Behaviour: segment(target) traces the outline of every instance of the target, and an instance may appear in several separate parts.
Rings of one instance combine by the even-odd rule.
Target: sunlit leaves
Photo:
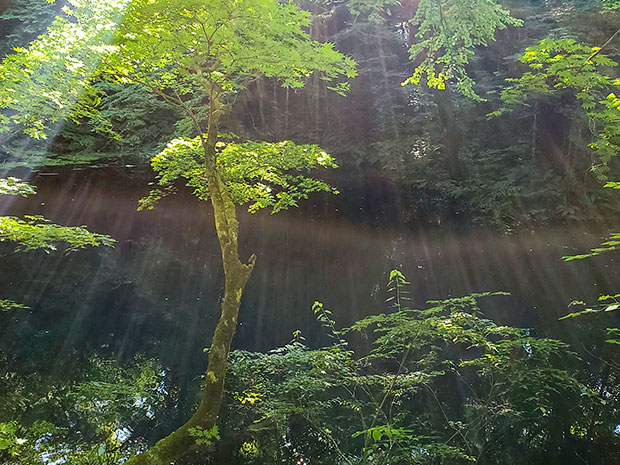
[[[337,192],[324,181],[304,174],[316,168],[335,168],[336,164],[332,157],[316,145],[298,145],[286,140],[279,143],[253,142],[220,144],[217,161],[221,177],[235,202],[239,204],[247,204],[250,212],[268,208],[275,212],[295,206],[312,192]],[[200,200],[208,200],[209,194],[204,156],[200,138],[193,139],[175,139],[159,154],[152,159],[152,167],[157,172],[159,189],[155,190],[145,199],[141,200],[141,208],[151,208],[158,199],[173,189],[177,179],[183,178],[188,186],[194,189],[194,193]]]
[[[466,97],[479,101],[484,100],[474,90],[475,83],[469,75],[466,68],[474,57],[476,46],[485,46],[495,38],[496,31],[511,26],[520,26],[522,21],[510,16],[510,13],[494,0],[421,0],[418,5],[417,13],[411,23],[417,29],[416,36],[418,40],[410,49],[411,58],[418,64],[413,73],[403,84],[417,84],[424,81],[428,87],[441,90],[445,89],[447,82],[454,81],[459,91]]]
[[[221,0],[173,2],[137,0],[132,3],[116,36],[115,43],[116,51],[106,59],[103,69],[121,80],[142,82],[149,86],[181,96],[216,87],[220,93],[233,94],[246,86],[250,79],[260,76],[277,78],[284,87],[301,87],[310,75],[318,73],[322,79],[331,80],[340,77],[353,77],[356,73],[353,61],[336,51],[331,44],[312,41],[304,29],[309,23],[309,13],[300,10],[292,3],[279,3],[275,0],[240,0],[233,3]],[[336,90],[345,91],[341,84],[336,84]]]
[[[579,43],[572,39],[542,39],[539,44],[527,48],[519,60],[530,68],[518,78],[507,79],[510,84],[502,90],[501,96],[503,107],[489,115],[496,116],[524,105],[530,105],[530,100],[545,97],[559,97],[563,95],[573,95],[593,122],[592,126],[594,139],[590,145],[599,160],[593,164],[592,170],[600,179],[606,179],[607,165],[620,151],[620,131],[618,123],[620,116],[620,102],[612,91],[618,92],[620,81],[609,74],[609,69],[617,67],[617,63],[601,53],[599,47],[592,47]]]
[[[617,250],[620,245],[620,233],[615,233],[610,236],[608,240],[604,242],[598,247],[591,249],[590,252],[582,254],[566,256],[562,256],[562,260],[567,261],[580,260],[590,258],[599,255],[603,253]]]
[[[66,243],[70,251],[91,246],[111,246],[116,242],[107,235],[93,233],[82,227],[69,227],[53,224],[41,216],[27,216],[23,219],[7,216],[0,216],[0,241],[9,241],[17,244],[19,250],[35,250],[39,249],[49,251],[56,250],[58,243]],[[0,179],[0,195],[19,195],[24,196],[31,195],[36,193],[35,187],[16,178],[10,177]]]
[[[16,310],[24,310],[29,308],[28,306],[9,300],[3,299],[5,300],[0,300],[0,312],[6,312]]]
[[[0,195],[19,195],[24,197],[28,195],[32,195],[36,193],[35,187],[26,182],[24,182],[19,179],[12,177],[6,178],[0,178]]]
[[[26,440],[17,436],[19,430],[19,426],[14,422],[8,423],[0,423],[0,451],[5,451],[11,456],[19,455],[18,454],[21,446]]]
[[[612,10],[616,10],[620,9],[620,0],[602,0],[603,4],[606,9]]]
[[[64,8],[62,16],[57,17],[46,33],[31,43],[28,48],[18,49],[13,54],[6,56],[0,64],[0,108],[7,110],[0,117],[0,130],[6,130],[15,125],[21,126],[26,133],[37,139],[45,138],[56,122],[68,117],[78,118],[93,115],[93,92],[88,88],[103,55],[111,50],[107,45],[121,17],[126,0],[103,0],[93,1],[72,0],[69,7]]]
[[[51,223],[39,216],[27,216],[23,219],[8,216],[0,217],[0,241],[8,241],[16,243],[19,250],[40,250],[51,251],[56,250],[58,243],[65,243],[69,250],[74,250],[97,246],[111,246],[116,242],[107,235],[93,233],[82,227],[73,227],[61,226]]]

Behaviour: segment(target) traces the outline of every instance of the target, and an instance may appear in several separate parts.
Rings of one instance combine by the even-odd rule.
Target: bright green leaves
[[[319,192],[337,192],[324,181],[303,174],[315,168],[337,168],[333,158],[316,145],[298,145],[288,141],[278,143],[256,142],[248,142],[241,144],[228,144],[219,155],[218,162],[222,167],[223,177],[234,199],[241,204],[249,203],[249,212],[255,212],[260,209],[271,208],[274,213],[287,208],[297,206],[297,202],[307,198],[310,193]]]
[[[10,241],[18,244],[18,250],[35,250],[39,249],[49,251],[56,250],[58,243],[67,243],[68,251],[97,246],[112,246],[116,242],[107,235],[93,233],[82,227],[72,227],[62,226],[50,223],[45,218],[38,216],[26,216],[23,220],[18,218],[5,216],[0,218],[0,241]]]
[[[56,250],[57,244],[63,242],[68,245],[68,250],[76,250],[91,246],[113,246],[115,241],[107,235],[93,233],[82,227],[69,227],[53,224],[41,216],[27,216],[23,219],[7,216],[0,216],[0,242],[5,241],[15,242],[18,246],[18,250],[40,250],[51,251]],[[0,178],[0,195],[19,195],[24,196],[31,195],[36,193],[35,187],[12,176],[7,178]]]
[[[239,204],[249,204],[249,211],[253,212],[267,208],[271,209],[274,213],[297,205],[299,200],[306,199],[311,192],[336,192],[336,190],[323,181],[303,174],[317,168],[333,168],[337,166],[333,158],[316,145],[297,145],[287,140],[279,143],[254,142],[219,144],[218,148],[217,161],[220,175],[234,201]],[[152,191],[148,198],[140,200],[140,208],[150,209],[159,198],[173,189],[177,179],[183,178],[199,199],[208,200],[209,192],[203,151],[200,138],[193,139],[175,139],[159,154],[152,159],[152,167],[157,173],[159,189]]]
[[[165,91],[173,95],[194,97],[214,88],[223,93],[235,93],[256,76],[274,77],[285,87],[301,87],[307,78],[315,72],[328,81],[356,76],[355,63],[335,50],[333,44],[314,42],[304,29],[309,23],[309,14],[298,9],[291,3],[281,4],[275,0],[243,0],[232,2],[222,0],[194,1],[99,0],[95,2],[71,0],[70,4],[54,22],[47,32],[24,49],[6,57],[0,65],[0,107],[8,111],[0,116],[0,131],[15,125],[22,126],[25,132],[35,138],[45,138],[56,123],[67,117],[77,119],[94,117],[100,100],[97,91],[90,87],[94,78],[102,78],[124,83],[138,83],[152,90]],[[338,82],[331,87],[340,94],[347,91],[346,83]]]
[[[594,109],[599,98],[595,92],[606,89],[615,84],[613,79],[602,71],[607,67],[616,67],[617,63],[602,54],[597,52],[599,48],[586,46],[571,39],[543,39],[539,44],[527,48],[520,61],[528,65],[531,71],[524,73],[518,79],[508,79],[512,84],[502,91],[502,101],[507,109],[514,105],[525,104],[532,95],[552,95],[562,91],[572,91],[581,102],[584,109],[590,110]]]
[[[0,312],[6,312],[16,310],[24,310],[29,308],[28,306],[9,300],[0,300]]]
[[[620,9],[620,0],[602,0],[605,9],[612,10],[616,10]]]
[[[599,255],[603,253],[617,250],[620,245],[620,233],[613,233],[608,240],[604,242],[598,247],[591,249],[590,252],[583,254],[567,256],[562,257],[563,261],[567,261],[580,260],[590,258]]]
[[[122,14],[126,0],[100,0],[96,1],[72,0],[63,10],[63,15],[58,17],[46,33],[34,41],[25,49],[16,49],[15,53],[5,57],[0,66],[0,108],[8,111],[0,115],[0,131],[6,130],[15,125],[21,126],[26,133],[34,138],[44,139],[55,124],[68,116],[77,119],[94,115],[94,107],[98,101],[95,93],[87,88],[95,73],[102,55],[111,51],[107,45]]]
[[[593,132],[594,140],[590,145],[597,156],[599,162],[592,166],[592,170],[600,179],[606,179],[607,163],[620,152],[620,130],[617,123],[620,118],[620,101],[613,92],[617,92],[620,87],[620,80],[612,78],[607,69],[618,67],[617,63],[601,53],[599,47],[590,47],[579,43],[572,39],[543,39],[539,44],[527,48],[520,61],[528,65],[530,71],[523,73],[519,78],[507,79],[510,85],[502,90],[501,96],[503,107],[489,115],[497,116],[523,105],[528,105],[532,99],[549,98],[557,98],[564,95],[573,95],[591,119],[595,122]]]
[[[211,445],[216,440],[220,440],[219,430],[217,424],[212,427],[207,429],[200,427],[193,427],[189,429],[190,435],[196,438],[196,443],[204,445]]]
[[[419,62],[411,75],[403,84],[418,84],[423,81],[431,88],[444,90],[448,81],[454,81],[459,91],[465,96],[477,101],[483,100],[474,90],[475,83],[467,72],[466,67],[474,57],[476,46],[486,46],[495,36],[496,31],[511,26],[520,26],[523,21],[511,17],[509,12],[494,0],[420,0],[416,15],[411,23],[417,30],[416,36],[418,40],[410,49],[411,59]]]
[[[36,190],[35,187],[14,177],[10,177],[6,178],[0,178],[0,195],[19,195],[24,197],[28,195],[36,194]]]
[[[594,108],[588,114],[596,124],[595,140],[590,145],[596,154],[600,164],[593,166],[593,171],[602,179],[607,179],[607,166],[610,161],[620,153],[620,111],[620,100],[615,93],[610,93]],[[617,93],[620,89],[620,80],[615,79],[612,83]]]
[[[260,76],[278,79],[284,87],[301,87],[310,75],[318,73],[321,78],[329,81],[342,77],[352,77],[356,74],[354,62],[333,49],[333,44],[321,43],[312,40],[305,30],[310,21],[309,13],[298,9],[293,3],[281,3],[276,0],[240,0],[233,2],[222,0],[187,0],[179,2],[136,0],[130,6],[115,39],[116,52],[107,58],[103,70],[131,82],[140,82],[159,90],[167,90],[177,97],[203,91],[211,101],[213,89],[217,89],[217,93],[232,94],[244,88],[251,79]]]
[[[9,423],[0,423],[0,451],[5,451],[11,456],[18,455],[21,445],[25,443],[25,439],[18,437],[19,427],[14,421]]]

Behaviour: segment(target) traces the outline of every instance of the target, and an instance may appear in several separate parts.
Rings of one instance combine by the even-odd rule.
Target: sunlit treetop
[[[20,124],[33,137],[44,138],[56,122],[68,117],[92,117],[100,98],[90,85],[97,79],[107,79],[118,82],[142,84],[168,102],[202,108],[214,96],[207,93],[217,92],[220,100],[232,95],[258,76],[277,78],[284,87],[300,87],[311,74],[318,73],[321,78],[331,82],[330,88],[344,94],[348,87],[340,78],[354,77],[356,73],[354,61],[335,51],[332,44],[313,41],[306,31],[311,16],[291,3],[282,4],[275,0],[137,0],[129,2],[125,0],[69,0],[69,4],[44,35],[16,53],[6,57],[0,66],[0,107],[12,111],[0,118],[0,129]]]
[[[334,81],[329,88],[344,94],[349,87],[345,81],[335,82],[339,77],[350,78],[356,75],[354,62],[335,50],[332,44],[313,41],[305,30],[311,21],[309,13],[301,10],[291,3],[282,4],[275,0],[184,0],[172,2],[160,0],[135,0],[128,8],[124,20],[118,30],[110,53],[105,55],[101,70],[102,74],[124,82],[137,82],[146,86],[171,103],[204,110],[204,103],[215,105],[216,100],[223,104],[229,103],[231,97],[253,80],[261,76],[277,79],[283,87],[300,88],[311,74],[317,73],[325,81]],[[217,111],[226,110],[218,107]]]
[[[261,142],[229,143],[219,142],[218,147],[218,166],[223,181],[228,188],[234,202],[241,205],[248,204],[249,211],[253,213],[261,209],[271,209],[273,213],[297,205],[298,200],[306,199],[311,192],[337,192],[324,181],[303,174],[315,168],[333,168],[337,166],[333,158],[316,145],[298,145],[288,141],[275,143]],[[152,159],[152,167],[157,173],[159,187],[151,192],[149,196],[141,201],[141,208],[151,209],[159,198],[173,191],[177,180],[182,177],[200,200],[208,200],[209,194],[206,178],[204,155],[199,138],[191,139],[174,139],[162,152]]]
[[[483,100],[474,90],[475,83],[468,73],[466,67],[474,57],[476,46],[486,46],[490,40],[494,40],[496,31],[511,26],[521,26],[524,22],[511,16],[509,11],[504,8],[495,0],[420,0],[416,14],[410,24],[417,29],[416,36],[417,40],[410,49],[411,58],[417,64],[412,75],[402,85],[424,82],[431,88],[443,90],[449,81],[454,81],[458,90],[467,97],[479,101]]]

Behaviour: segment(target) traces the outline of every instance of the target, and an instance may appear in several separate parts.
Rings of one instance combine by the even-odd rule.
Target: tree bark
[[[221,250],[225,281],[225,288],[220,317],[214,333],[209,353],[209,359],[203,388],[201,401],[197,410],[185,424],[144,452],[129,459],[125,465],[168,465],[196,447],[196,439],[188,431],[194,427],[209,429],[215,426],[222,401],[228,359],[231,343],[236,330],[240,304],[244,288],[253,270],[255,259],[253,254],[248,264],[241,263],[238,253],[238,222],[236,218],[236,207],[222,178],[217,165],[216,145],[218,138],[218,127],[220,111],[218,101],[213,99],[211,105],[206,138],[200,134],[204,151],[206,171],[211,202],[213,209],[216,230]]]

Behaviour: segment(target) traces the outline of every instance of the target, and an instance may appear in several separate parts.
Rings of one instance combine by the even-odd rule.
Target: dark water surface
[[[479,228],[375,226],[394,205],[381,206],[377,197],[371,210],[361,193],[345,190],[337,199],[317,198],[299,208],[276,215],[240,213],[243,257],[253,252],[258,256],[257,266],[244,295],[235,347],[253,350],[266,350],[290,341],[292,332],[300,328],[312,345],[326,340],[310,310],[315,299],[333,310],[337,321],[344,326],[363,316],[385,310],[385,285],[390,269],[400,268],[411,282],[412,306],[423,306],[425,301],[483,291],[507,290],[512,296],[489,298],[484,307],[487,314],[502,323],[526,326],[561,335],[562,324],[556,319],[567,312],[567,304],[574,299],[594,299],[602,293],[620,292],[620,280],[613,253],[585,261],[563,262],[561,256],[581,252],[599,244],[610,227],[565,226],[510,234]],[[208,204],[198,202],[186,190],[163,200],[153,212],[136,212],[137,201],[149,191],[143,174],[132,175],[112,168],[35,175],[31,180],[38,188],[38,195],[25,198],[1,198],[0,215],[42,214],[61,225],[86,225],[93,231],[109,234],[118,240],[115,249],[82,251],[70,254],[33,252],[16,254],[5,248],[0,269],[0,296],[29,304],[31,311],[11,321],[2,340],[16,351],[28,346],[32,357],[40,356],[36,350],[52,351],[55,357],[69,356],[73,350],[107,350],[119,357],[139,351],[155,355],[185,371],[196,373],[204,361],[200,351],[207,345],[216,320],[223,281],[218,247]]]

